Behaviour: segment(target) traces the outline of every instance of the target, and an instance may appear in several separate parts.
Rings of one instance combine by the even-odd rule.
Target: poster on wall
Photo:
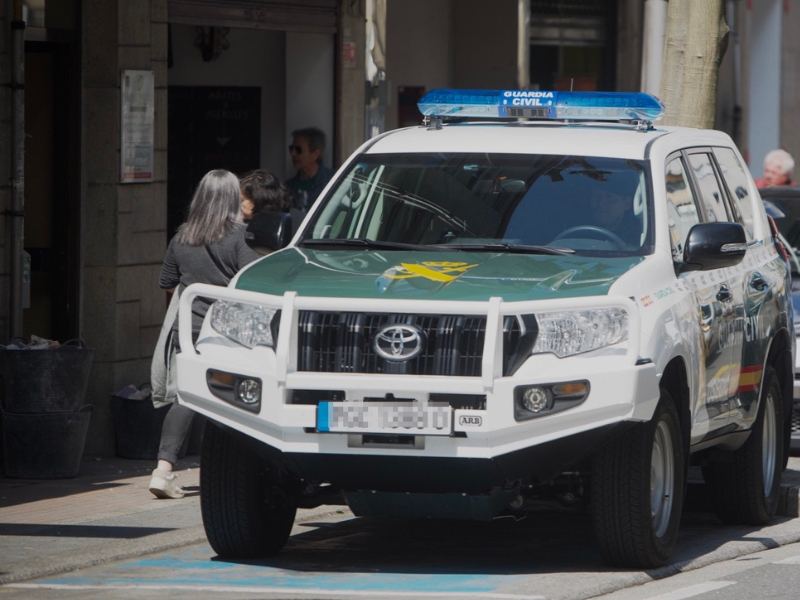
[[[154,76],[152,71],[136,70],[123,70],[121,80],[121,144],[120,148],[121,166],[121,183],[131,183],[152,182],[154,177]]]

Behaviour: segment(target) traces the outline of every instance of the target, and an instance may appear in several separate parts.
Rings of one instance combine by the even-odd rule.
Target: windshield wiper
[[[525,254],[566,255],[571,255],[575,253],[574,249],[535,245],[529,245],[502,243],[477,243],[473,244],[446,244],[442,246],[447,249],[475,251],[502,252]]]
[[[443,244],[426,245],[397,242],[371,240],[363,238],[348,238],[342,239],[330,238],[322,239],[305,239],[300,242],[301,247],[315,246],[341,248],[342,247],[391,250],[413,250],[456,251],[501,252],[525,254],[564,255],[571,255],[575,253],[573,249],[545,246],[502,243]]]
[[[413,244],[408,243],[384,241],[371,240],[363,238],[347,238],[343,239],[329,238],[323,239],[305,239],[301,241],[300,245],[305,246],[318,246],[339,248],[344,247],[391,250],[424,250],[445,251],[449,249],[447,246],[437,246]]]

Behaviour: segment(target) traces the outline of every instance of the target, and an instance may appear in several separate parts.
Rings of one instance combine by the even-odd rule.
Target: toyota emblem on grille
[[[419,355],[423,348],[424,342],[424,335],[421,329],[415,326],[402,324],[390,324],[382,327],[378,330],[373,339],[373,347],[377,354],[386,360],[395,361],[407,361]]]

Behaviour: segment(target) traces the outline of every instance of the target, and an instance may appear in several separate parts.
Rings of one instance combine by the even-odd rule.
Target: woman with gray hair
[[[246,245],[244,237],[245,225],[242,219],[239,179],[227,170],[212,170],[203,177],[193,197],[186,222],[182,224],[168,246],[160,274],[160,287],[174,291],[177,296],[186,286],[197,283],[226,286],[240,269],[261,256]],[[163,362],[161,356],[154,356],[154,367],[151,371],[151,380],[163,376],[163,396],[156,392],[157,386],[154,380],[153,402],[158,405],[170,404],[163,424],[157,464],[148,489],[158,498],[183,498],[184,492],[177,484],[173,469],[178,453],[191,426],[193,411],[176,403],[177,395],[171,380],[172,360],[177,350],[177,319],[174,318],[164,345]],[[198,298],[192,306],[192,339],[196,339],[210,303]],[[155,373],[162,364],[165,370],[164,374]]]

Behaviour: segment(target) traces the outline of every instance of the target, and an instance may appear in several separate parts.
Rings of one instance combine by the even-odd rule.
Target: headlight
[[[220,300],[213,304],[210,324],[215,331],[249,348],[259,345],[274,347],[271,325],[277,310],[263,306],[238,302]]]
[[[623,308],[601,308],[599,309],[542,313],[536,314],[539,331],[531,353],[553,353],[560,357],[569,356],[594,350],[626,340],[628,336],[628,314]]]

